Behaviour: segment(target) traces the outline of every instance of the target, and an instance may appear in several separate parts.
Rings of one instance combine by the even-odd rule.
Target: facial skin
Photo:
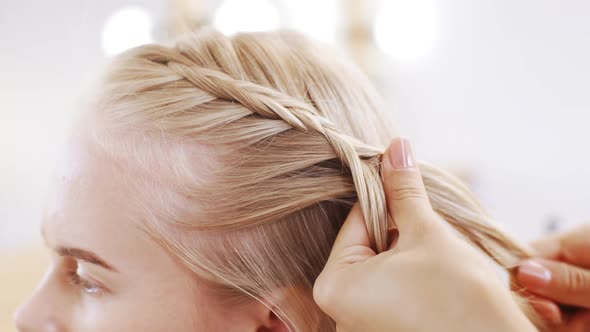
[[[281,331],[284,327],[268,308],[255,301],[239,310],[229,310],[220,306],[189,272],[137,227],[133,220],[141,219],[142,213],[128,199],[138,195],[122,178],[133,175],[133,169],[114,161],[87,140],[77,138],[70,147],[57,172],[54,183],[54,192],[48,203],[42,226],[44,239],[54,258],[38,288],[14,316],[18,331],[74,331],[78,332],[107,331],[141,331],[145,332],[184,331],[258,331],[261,327],[265,331]]]

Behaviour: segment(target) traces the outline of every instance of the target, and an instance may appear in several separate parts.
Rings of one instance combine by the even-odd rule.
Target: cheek
[[[204,300],[184,289],[180,289],[178,283],[169,283],[167,288],[162,282],[158,285],[144,280],[118,294],[106,294],[98,298],[85,300],[78,305],[77,312],[73,316],[76,320],[72,330],[85,332],[108,331],[133,332],[137,331],[148,332],[161,332],[165,331],[186,332],[224,330],[211,328],[217,324],[211,322],[214,312],[202,310],[208,308]]]
[[[197,317],[196,313],[178,300],[174,301],[161,298],[137,298],[130,301],[124,298],[118,298],[114,297],[110,299],[100,299],[80,302],[73,315],[71,330],[83,332],[101,332],[108,331],[131,332],[141,331],[146,332],[152,332],[175,331],[182,332],[209,331],[201,328],[201,324],[197,323],[205,317]]]
[[[227,310],[227,308],[221,308],[217,302],[212,300],[206,292],[202,293],[193,287],[180,287],[182,283],[177,282],[170,284],[170,288],[162,287],[146,296],[144,301],[136,304],[136,315],[143,321],[134,323],[130,331],[160,332],[165,331],[192,332],[225,331],[230,332],[237,331],[244,331],[246,324],[245,313],[238,310]]]

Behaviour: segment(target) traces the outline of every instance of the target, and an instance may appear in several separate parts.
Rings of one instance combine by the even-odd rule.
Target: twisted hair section
[[[125,53],[111,65],[94,108],[102,128],[96,138],[111,152],[138,135],[163,142],[165,146],[204,146],[208,153],[193,153],[190,148],[181,149],[182,157],[164,161],[163,168],[177,179],[175,191],[181,202],[152,215],[151,231],[195,273],[267,304],[295,331],[332,331],[334,324],[310,303],[313,283],[326,261],[337,232],[353,203],[359,200],[374,249],[379,253],[387,249],[390,223],[380,173],[381,156],[388,142],[395,134],[375,92],[356,69],[292,32],[244,34],[229,38],[213,30],[205,29],[169,45],[147,45]],[[508,270],[531,255],[528,249],[499,230],[469,190],[456,177],[422,161],[419,165],[433,209],[467,240]],[[272,296],[272,287],[295,287],[305,294],[305,299],[277,299]],[[201,167],[205,159],[214,159],[213,166]]]
[[[145,124],[157,124],[163,132],[176,132],[217,144],[244,148],[250,158],[237,160],[239,167],[226,167],[222,174],[216,174],[218,179],[214,190],[199,190],[199,201],[218,202],[220,214],[209,217],[210,223],[202,222],[198,227],[236,229],[272,222],[301,209],[325,200],[337,200],[343,196],[352,199],[356,191],[375,246],[381,252],[387,247],[387,215],[384,196],[378,170],[381,149],[369,145],[354,137],[341,132],[331,120],[321,114],[311,103],[291,96],[275,88],[255,83],[250,80],[234,78],[248,76],[236,60],[219,63],[218,59],[226,59],[232,55],[238,56],[230,43],[216,43],[214,50],[223,44],[229,52],[215,56],[215,65],[210,65],[201,55],[156,45],[139,49],[127,56],[140,64],[125,64],[109,79],[129,87],[138,75],[146,76],[139,85],[124,93],[112,93],[120,98],[115,103],[127,111],[111,113],[113,123],[135,123],[135,116],[142,117]],[[140,114],[134,114],[125,104],[125,99],[135,104],[139,99],[157,99],[161,102],[139,110]],[[274,164],[272,168],[258,162],[262,159],[253,157],[262,150],[265,155],[276,155],[285,165]],[[263,197],[265,204],[261,204],[259,196],[254,200],[246,193],[263,186],[280,189],[269,191],[269,197]],[[241,200],[230,202],[221,198],[229,191],[240,191]],[[310,177],[326,190],[321,193],[308,185]],[[237,208],[242,209],[252,207],[251,214],[231,213]],[[341,183],[343,172],[350,176],[353,185]],[[301,192],[288,191],[299,181],[303,182]],[[113,90],[122,91],[118,85]],[[236,179],[245,174],[244,179]],[[154,72],[147,73],[146,68]]]

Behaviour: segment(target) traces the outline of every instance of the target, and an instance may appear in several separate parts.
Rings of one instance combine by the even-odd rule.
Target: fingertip
[[[522,262],[518,268],[516,277],[518,282],[523,286],[529,289],[534,290],[538,290],[543,288],[547,286],[551,280],[551,272],[548,268],[541,264],[539,260],[535,259],[536,260],[529,260]]]
[[[384,160],[384,168],[390,172],[395,170],[412,169],[416,168],[416,163],[411,143],[407,138],[403,137],[397,137],[392,139],[390,143],[383,156]]]
[[[549,300],[535,297],[536,298],[529,299],[529,302],[535,311],[544,318],[547,322],[551,324],[558,325],[563,323],[563,316],[561,311],[558,305],[553,302]]]

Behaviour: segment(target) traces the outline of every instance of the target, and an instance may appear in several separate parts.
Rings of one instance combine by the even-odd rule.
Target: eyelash
[[[68,277],[70,284],[74,286],[86,294],[91,295],[98,296],[103,295],[104,291],[101,286],[89,280],[82,277],[78,274],[77,269],[68,272]]]

